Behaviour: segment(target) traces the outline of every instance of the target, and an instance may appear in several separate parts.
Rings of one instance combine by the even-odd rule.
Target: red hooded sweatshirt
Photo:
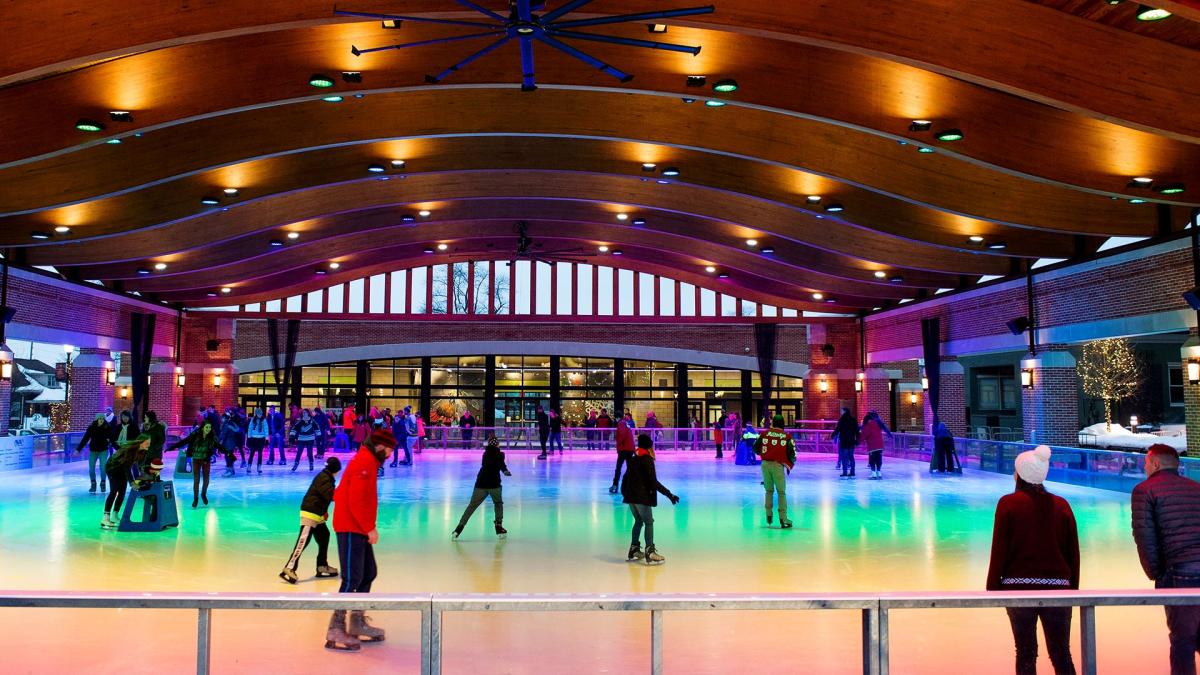
[[[346,467],[341,480],[336,489],[334,497],[335,507],[333,517],[333,529],[339,533],[356,533],[366,535],[376,528],[376,521],[378,505],[377,480],[377,471],[380,463],[372,452],[364,444]]]
[[[629,427],[626,421],[623,419],[617,423],[616,430],[616,450],[619,452],[628,452],[633,453],[636,449],[636,444],[633,432]]]

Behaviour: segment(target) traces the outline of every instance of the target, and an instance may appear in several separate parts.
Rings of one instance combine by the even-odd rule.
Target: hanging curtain
[[[268,322],[268,339],[271,353],[272,373],[276,384],[278,399],[282,408],[286,409],[292,384],[292,376],[298,344],[299,320],[294,319],[288,320],[286,331],[286,342],[283,349],[283,363],[281,368],[278,323],[278,319],[270,318]]]
[[[754,327],[754,332],[761,391],[762,407],[761,412],[764,413],[768,409],[774,410],[772,402],[772,398],[774,387],[774,366],[776,354],[778,331],[778,325],[774,323],[756,323]]]
[[[940,389],[940,320],[936,318],[922,319],[922,342],[925,367],[925,376],[928,381],[928,392],[926,393],[932,414],[931,429],[936,426],[938,419],[938,409]]]
[[[141,419],[141,413],[148,407],[149,379],[156,315],[149,313],[135,313],[131,314],[130,348],[131,360],[131,372],[133,397],[131,414],[135,420]]]

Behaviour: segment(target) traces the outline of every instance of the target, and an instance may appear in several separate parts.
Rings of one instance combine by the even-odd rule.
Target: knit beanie
[[[341,463],[339,459],[335,456],[329,456],[326,461],[326,469],[334,474],[338,473],[341,469]]]
[[[396,448],[398,444],[396,439],[390,429],[382,428],[372,432],[369,439],[370,444],[375,447],[381,447]]]
[[[499,441],[497,437],[493,435],[494,436],[489,437],[486,444],[488,449],[494,449],[498,450],[500,446]]]
[[[157,459],[152,460],[149,466],[150,470],[156,473],[161,472],[164,467],[162,459],[155,458]]]
[[[1033,450],[1020,453],[1015,460],[1016,474],[1027,483],[1038,485],[1044,482],[1048,474],[1051,451],[1047,445],[1039,445]]]
[[[649,449],[653,448],[653,442],[651,438],[648,434],[640,434],[637,439],[637,447],[641,449]]]

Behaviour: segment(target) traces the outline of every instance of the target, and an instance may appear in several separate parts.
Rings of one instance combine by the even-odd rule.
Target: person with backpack
[[[655,565],[664,563],[666,558],[659,553],[654,542],[653,509],[657,504],[657,495],[661,494],[669,499],[674,506],[680,499],[657,480],[653,442],[648,434],[640,434],[637,438],[637,448],[622,481],[621,488],[624,503],[629,505],[634,518],[631,545],[627,554],[627,563],[642,560],[648,565]],[[646,546],[644,552],[639,543],[643,528]]]
[[[493,435],[488,440],[482,459],[482,465],[477,475],[471,499],[452,534],[454,539],[458,539],[470,518],[486,498],[491,498],[495,514],[494,523],[496,536],[504,538],[508,532],[503,526],[503,507],[501,475],[512,476],[505,462],[505,453],[501,451],[498,439]]]
[[[328,556],[330,533],[326,524],[330,506],[334,498],[337,473],[341,470],[340,460],[335,456],[330,456],[323,469],[313,480],[302,501],[300,513],[300,531],[291,556],[278,576],[293,586],[299,580],[296,572],[300,558],[312,538],[317,540],[318,547],[316,566],[316,578],[339,577],[339,570],[328,565]]]

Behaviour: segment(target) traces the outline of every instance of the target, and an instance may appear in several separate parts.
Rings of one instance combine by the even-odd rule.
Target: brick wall
[[[181,366],[187,379],[181,395],[180,412],[182,423],[189,425],[201,408],[213,405],[220,411],[227,407],[235,405],[237,401],[237,376],[232,363],[235,344],[233,337],[233,321],[197,314],[187,316],[182,329]],[[219,370],[222,376],[222,383],[220,387],[215,386],[214,375]],[[207,349],[211,340],[217,341],[214,350]],[[265,322],[260,322],[263,326],[263,343],[265,347]]]

